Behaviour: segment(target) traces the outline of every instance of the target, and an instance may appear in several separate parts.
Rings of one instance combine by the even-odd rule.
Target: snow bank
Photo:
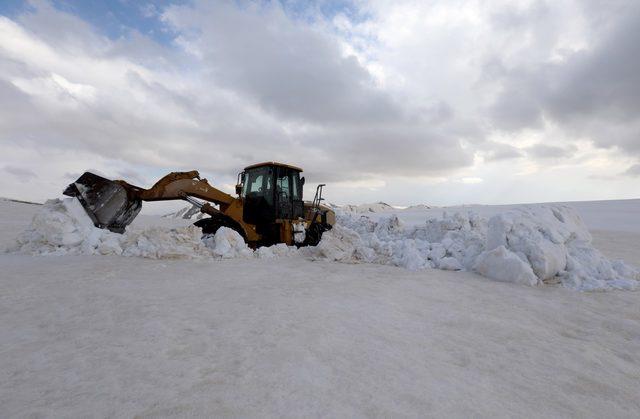
[[[432,268],[448,270],[471,270],[492,279],[530,285],[560,281],[566,287],[579,290],[637,289],[640,279],[639,271],[621,261],[610,261],[591,245],[592,238],[576,211],[570,207],[561,205],[540,205],[519,207],[494,216],[488,222],[474,213],[448,215],[444,213],[441,219],[428,219],[421,225],[407,227],[394,215],[383,218],[376,222],[367,217],[344,213],[338,214],[338,226],[324,235],[322,241],[314,251],[314,256],[347,263],[368,262],[394,265],[413,270]]]
[[[638,271],[620,261],[611,261],[592,246],[592,238],[586,227],[575,210],[570,207],[559,205],[552,206],[529,206],[510,211],[493,217],[489,220],[486,246],[488,253],[503,246],[516,255],[524,262],[530,266],[539,282],[558,279],[568,288],[582,290],[633,289],[637,288],[640,275]],[[491,269],[486,276],[493,277]],[[500,265],[499,259],[495,265]]]
[[[560,281],[567,288],[586,291],[616,289],[635,290],[640,282],[640,271],[620,261],[611,261],[592,246],[590,234],[577,213],[570,207],[559,205],[523,206],[494,216],[487,221],[472,212],[451,215],[444,213],[440,219],[427,219],[424,224],[407,226],[394,214],[373,222],[368,216],[338,213],[338,222],[331,231],[325,232],[318,247],[299,249],[281,244],[252,251],[236,231],[222,227],[213,235],[203,238],[198,228],[192,226],[173,229],[158,227],[130,228],[122,235],[95,228],[79,202],[72,198],[47,201],[35,216],[30,227],[21,233],[9,251],[41,255],[62,255],[69,254],[134,256],[158,259],[171,258],[271,258],[297,255],[346,263],[366,262],[399,266],[412,270],[431,269],[474,271],[494,280],[531,285]]]
[[[41,255],[112,255],[137,256],[156,259],[175,258],[195,258],[211,255],[211,250],[200,240],[201,232],[197,227],[188,227],[176,229],[166,229],[155,227],[140,229],[131,228],[124,234],[118,234],[95,227],[78,201],[72,197],[62,200],[57,199],[47,201],[34,217],[30,227],[20,234],[10,251]]]
[[[133,256],[157,259],[188,259],[217,257],[222,258],[291,256],[297,249],[281,245],[263,248],[255,252],[248,247],[241,236],[234,230],[224,227],[220,228],[215,234],[202,239],[201,229],[193,226],[172,229],[160,227],[134,228],[130,226],[124,234],[118,234],[102,229],[96,228],[78,201],[72,197],[61,200],[57,199],[47,201],[34,217],[30,226],[20,234],[8,251],[36,255],[110,255]]]
[[[171,218],[191,220],[192,219],[199,220],[206,217],[206,215],[200,211],[200,208],[194,205],[186,206],[179,210],[168,214],[162,215],[162,218]]]
[[[355,205],[346,205],[336,208],[342,211],[348,213],[360,214],[363,213],[374,213],[394,211],[397,209],[392,206],[383,202],[378,202],[374,203]]]

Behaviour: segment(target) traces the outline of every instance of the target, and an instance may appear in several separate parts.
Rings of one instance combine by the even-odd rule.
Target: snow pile
[[[199,229],[191,226],[177,229],[166,229],[155,227],[140,229],[131,228],[124,234],[118,234],[102,229],[96,228],[78,201],[72,198],[48,200],[34,217],[31,226],[19,235],[14,246],[8,250],[23,253],[42,255],[64,255],[68,254],[137,256],[156,259],[173,258],[195,258],[211,255],[211,250],[200,240],[201,234]]]
[[[484,250],[484,225],[473,213],[466,216],[459,214],[452,216],[445,214],[442,219],[429,219],[424,225],[406,227],[396,215],[383,218],[376,222],[365,216],[355,217],[341,213],[338,217],[338,223],[332,230],[324,233],[323,238],[316,249],[316,256],[344,262],[366,262],[395,265],[414,270],[428,268],[437,268],[449,270],[471,269],[476,257]]]
[[[163,218],[167,218],[188,219],[186,220],[194,219],[199,220],[205,217],[207,214],[202,213],[198,207],[194,205],[190,206],[186,206],[179,210],[175,212],[169,213],[162,216]]]
[[[553,206],[530,206],[509,211],[489,219],[485,253],[481,254],[474,268],[480,273],[491,278],[500,279],[506,260],[512,261],[513,276],[530,283],[547,281],[558,279],[568,288],[582,290],[633,289],[637,288],[640,275],[638,271],[620,261],[610,261],[592,246],[592,237],[575,210],[566,206],[557,205]],[[517,257],[526,264],[518,266],[513,257]]]
[[[550,206],[523,206],[492,217],[488,222],[474,213],[448,215],[444,213],[441,219],[429,219],[422,225],[406,227],[396,215],[385,217],[376,222],[365,216],[358,217],[344,213],[338,215],[338,225],[323,235],[323,239],[313,252],[313,256],[347,263],[366,262],[395,265],[414,270],[433,268],[448,270],[468,270],[496,280],[531,285],[559,281],[568,288],[579,290],[637,289],[640,278],[638,270],[620,261],[610,261],[592,246],[590,234],[575,210],[566,206],[554,205]]]
[[[48,200],[34,217],[30,226],[18,236],[14,245],[7,251],[37,255],[113,255],[142,257],[156,259],[190,259],[207,257],[230,258],[266,258],[292,256],[296,254],[298,249],[281,244],[262,248],[255,251],[249,248],[240,234],[230,228],[222,227],[213,235],[202,238],[201,230],[194,226],[172,229],[157,227],[137,228],[129,226],[124,234],[118,234],[102,229],[96,228],[79,202],[73,198]]]
[[[431,206],[430,206],[423,204],[417,204],[415,205],[411,205],[404,209],[404,211],[422,211],[431,209]]]
[[[341,211],[348,213],[353,213],[357,214],[366,213],[375,213],[393,211],[397,210],[392,206],[383,202],[378,202],[374,203],[355,205],[345,205],[338,208]]]
[[[71,198],[47,201],[35,216],[30,227],[20,234],[10,251],[38,255],[115,255],[143,257],[157,259],[172,258],[272,258],[298,255],[347,263],[365,262],[400,266],[411,270],[430,269],[473,271],[495,280],[531,285],[559,281],[566,287],[577,290],[636,289],[640,282],[640,271],[620,261],[611,261],[592,246],[592,237],[573,208],[561,205],[521,207],[493,216],[488,222],[472,212],[450,215],[446,213],[439,219],[427,219],[424,224],[407,226],[395,215],[385,217],[376,222],[365,216],[338,213],[338,222],[331,231],[325,232],[319,246],[299,250],[282,244],[251,250],[236,231],[222,226],[215,234],[202,238],[200,229],[192,226],[174,229],[158,227],[138,228],[129,227],[123,235],[94,227],[78,200]]]

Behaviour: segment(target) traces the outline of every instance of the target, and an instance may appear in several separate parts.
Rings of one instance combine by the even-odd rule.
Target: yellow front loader
[[[149,189],[138,187],[121,180],[109,180],[87,171],[64,191],[64,195],[77,197],[96,227],[109,229],[114,232],[122,233],[138,214],[143,201],[184,200],[196,206],[209,217],[199,220],[194,224],[201,228],[204,234],[213,234],[221,227],[229,227],[238,232],[250,246],[255,247],[283,243],[290,245],[315,245],[319,242],[323,232],[331,229],[335,222],[335,212],[321,203],[324,184],[318,186],[314,199],[310,202],[303,201],[303,186],[306,180],[300,176],[302,169],[290,165],[272,162],[267,162],[248,166],[239,174],[235,197],[210,185],[206,179],[201,179],[197,171],[183,172],[173,172],[165,176]]]

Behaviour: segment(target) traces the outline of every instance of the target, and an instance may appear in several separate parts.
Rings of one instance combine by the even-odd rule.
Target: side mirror
[[[303,177],[305,176],[301,177],[300,181],[302,186],[303,185],[305,184],[305,177]]]
[[[237,195],[241,195],[242,189],[242,184],[237,184],[235,187],[235,191]]]

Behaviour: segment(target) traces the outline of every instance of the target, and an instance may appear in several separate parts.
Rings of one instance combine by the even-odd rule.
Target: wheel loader
[[[108,229],[117,233],[123,233],[139,212],[144,201],[184,200],[196,206],[210,217],[202,218],[193,224],[201,228],[204,235],[213,234],[221,227],[228,227],[238,232],[252,248],[280,243],[301,246],[318,244],[323,233],[332,228],[335,222],[335,212],[321,203],[324,184],[318,185],[313,201],[303,202],[303,186],[306,180],[300,176],[302,169],[291,165],[273,162],[250,165],[238,174],[235,197],[210,185],[206,179],[201,179],[198,171],[169,173],[147,190],[120,180],[110,180],[87,171],[65,189],[64,194],[78,199],[96,227]]]

